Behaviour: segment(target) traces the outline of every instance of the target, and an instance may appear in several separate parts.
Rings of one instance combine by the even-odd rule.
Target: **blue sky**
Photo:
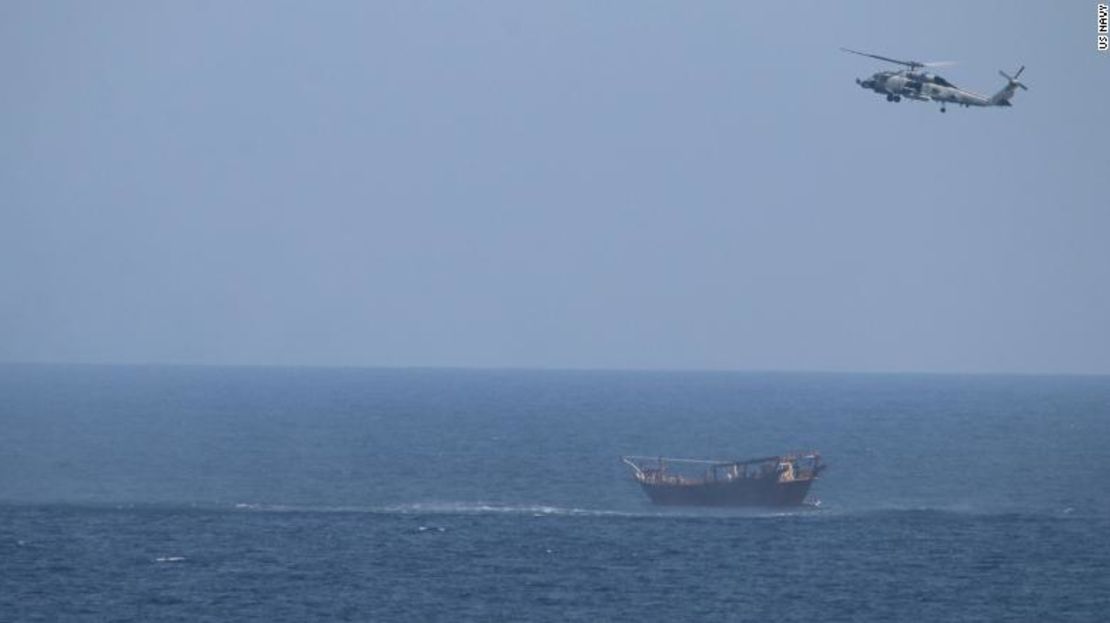
[[[0,361],[323,365],[1110,373],[1110,259],[1107,170],[1110,135],[1110,54],[1095,51],[1095,2],[1024,3],[448,2],[26,2],[0,6],[0,255]],[[901,58],[961,61],[940,73],[957,84],[988,95],[1004,85],[996,71],[1028,66],[1013,108],[938,111],[936,105],[887,102],[853,83],[884,64],[838,51],[840,45]]]

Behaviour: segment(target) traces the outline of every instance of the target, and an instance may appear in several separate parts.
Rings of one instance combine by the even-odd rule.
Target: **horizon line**
[[[395,365],[376,364],[264,363],[231,362],[227,363],[155,361],[135,362],[93,361],[36,361],[0,360],[0,367],[5,366],[155,368],[245,368],[344,370],[393,370],[483,372],[555,372],[642,373],[683,373],[851,375],[927,376],[1068,377],[1109,377],[1110,372],[1042,371],[927,370],[868,370],[864,369],[846,370],[807,368],[735,368],[713,367],[624,367],[505,365],[447,365],[425,364]]]

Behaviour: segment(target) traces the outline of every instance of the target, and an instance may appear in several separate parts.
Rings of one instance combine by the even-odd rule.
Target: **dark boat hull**
[[[781,507],[802,505],[813,480],[807,479],[781,482],[776,479],[767,478],[763,479],[742,479],[729,481],[679,484],[675,483],[658,483],[640,482],[642,487],[653,503],[661,505],[678,506],[754,506]]]

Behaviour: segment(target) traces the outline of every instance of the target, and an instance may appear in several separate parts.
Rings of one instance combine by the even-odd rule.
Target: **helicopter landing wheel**
[[[946,108],[945,107],[941,107],[940,110],[941,113],[945,113],[946,112]]]
[[[893,101],[896,102],[900,102],[902,98],[898,95],[894,95],[893,97]]]
[[[886,100],[889,102],[895,101],[893,99],[893,96],[889,94],[886,95]]]

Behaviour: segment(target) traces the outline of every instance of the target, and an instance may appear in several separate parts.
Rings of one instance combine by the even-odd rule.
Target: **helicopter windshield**
[[[933,83],[943,86],[951,87],[955,88],[953,84],[949,82],[941,76],[933,75]]]

